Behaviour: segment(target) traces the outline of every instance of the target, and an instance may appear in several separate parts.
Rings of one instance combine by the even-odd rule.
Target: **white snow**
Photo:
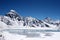
[[[3,35],[5,40],[20,40],[24,38],[25,38],[25,36],[16,34],[12,34],[8,32],[4,32],[2,33]]]
[[[6,16],[0,16],[0,30],[2,28],[2,29],[5,28],[6,29],[6,28],[12,28],[13,29],[13,28],[19,29],[19,28],[28,28],[29,29],[31,28],[31,29],[34,28],[34,29],[60,29],[60,21],[58,20],[56,22],[54,21],[53,22],[58,23],[58,26],[55,24],[54,26],[53,24],[50,24],[46,22],[41,20],[40,22],[39,19],[37,19],[32,17],[22,17],[21,16],[19,17],[17,13],[15,10],[10,10],[10,12],[8,12],[8,14],[14,14],[9,16],[9,15],[8,16],[7,15]],[[50,18],[46,19],[50,21],[51,21]],[[19,18],[20,19],[21,18],[21,20],[19,21],[17,19]],[[12,18],[10,16],[16,16]],[[49,27],[46,26],[45,24],[47,24]],[[16,17],[17,15],[18,17]],[[16,17],[16,18],[15,17]]]
[[[25,20],[22,18],[22,20],[18,21],[17,18],[15,19],[15,18],[12,19],[10,17],[7,16],[2,16],[0,17],[0,31],[8,28],[8,29],[29,29],[30,31],[31,29],[43,29],[43,30],[46,30],[47,29],[47,30],[50,30],[51,29],[51,30],[55,30],[59,28],[60,29],[60,24],[59,24],[59,26],[54,25],[47,23],[47,22],[43,21],[43,23],[41,24],[39,20],[31,17],[25,17]],[[19,35],[19,34],[10,33],[8,31],[4,31],[2,32],[3,38],[4,40],[60,40],[60,32],[51,32],[54,33],[53,36],[46,36],[46,37],[43,37],[44,34],[39,33],[41,34],[41,37],[35,37],[34,39],[32,36],[31,38],[28,38],[25,36],[24,35]],[[16,14],[15,10],[10,10],[10,12],[8,14],[14,14],[14,15],[18,15]],[[55,21],[55,22],[53,21],[54,23],[60,23],[59,19],[58,21]],[[49,27],[46,27],[45,24],[49,25]],[[35,23],[31,23],[32,21],[35,21]],[[12,24],[8,25],[9,22]],[[23,26],[24,24],[25,23],[27,25]],[[40,26],[37,26],[37,24],[40,25]],[[41,27],[41,25],[43,25],[43,27]],[[34,25],[34,27],[31,26]],[[10,21],[8,22],[8,21]],[[23,21],[24,20],[24,21]],[[26,21],[26,22],[25,22]]]
[[[44,23],[50,26],[50,28],[56,29],[59,28],[55,25],[50,24],[43,21]]]
[[[55,34],[54,35],[49,37],[50,36],[42,37],[38,37],[32,38],[34,37],[28,38],[26,36],[15,34],[10,33],[5,31],[5,32],[2,33],[4,37],[5,40],[60,40],[60,32],[51,32]]]
[[[8,27],[6,24],[0,21],[0,30],[5,29],[9,28]]]
[[[9,11],[14,12],[16,11],[12,9]]]

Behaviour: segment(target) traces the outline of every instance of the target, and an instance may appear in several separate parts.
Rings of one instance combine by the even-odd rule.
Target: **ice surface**
[[[31,37],[29,38],[25,36],[17,34],[14,34],[4,31],[3,34],[5,40],[60,40],[60,32],[51,32],[55,34],[54,35],[49,37],[50,36],[42,37],[33,37],[35,38]]]

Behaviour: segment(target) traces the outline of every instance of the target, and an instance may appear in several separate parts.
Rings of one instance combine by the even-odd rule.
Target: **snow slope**
[[[49,37],[48,36],[44,37],[27,37],[22,35],[10,33],[5,31],[5,32],[2,33],[4,37],[3,36],[4,40],[60,40],[60,32],[51,32],[54,33],[54,35]]]

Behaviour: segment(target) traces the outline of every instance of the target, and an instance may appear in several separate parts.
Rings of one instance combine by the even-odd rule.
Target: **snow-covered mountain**
[[[53,28],[58,29],[60,28],[60,20],[54,20],[48,17],[47,16],[44,20],[40,20],[32,17],[31,16],[27,17],[23,17],[20,15],[14,10],[10,10],[10,12],[9,12],[4,16],[0,16],[0,29],[13,28],[52,28],[55,29]]]

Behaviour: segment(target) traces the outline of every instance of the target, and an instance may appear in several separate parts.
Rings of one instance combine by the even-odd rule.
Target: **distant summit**
[[[15,12],[15,10],[10,10],[11,12]]]
[[[19,15],[18,14],[15,10],[10,10],[10,12],[9,12],[5,15],[13,19],[17,19],[18,21],[22,19],[23,18]]]

